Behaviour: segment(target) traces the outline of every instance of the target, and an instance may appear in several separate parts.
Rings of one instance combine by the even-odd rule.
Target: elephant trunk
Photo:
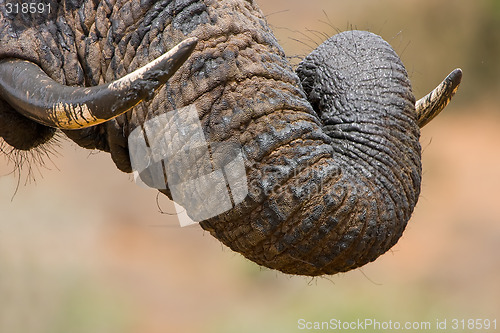
[[[401,235],[418,199],[421,176],[419,130],[416,120],[415,102],[406,72],[398,57],[386,42],[371,34],[351,31],[326,42],[328,51],[319,50],[305,60],[299,69],[305,92],[311,98],[315,111],[306,99],[299,80],[290,67],[281,49],[261,16],[242,11],[246,15],[230,20],[219,19],[217,27],[206,26],[196,32],[202,46],[188,61],[185,72],[176,74],[169,83],[165,95],[179,98],[166,104],[171,111],[193,103],[198,108],[202,127],[209,142],[238,142],[245,157],[248,194],[245,200],[226,212],[201,222],[201,226],[232,249],[259,264],[291,274],[311,275],[332,274],[353,269],[373,260],[393,246]],[[226,30],[231,32],[229,39],[220,33]],[[318,63],[324,60],[328,64],[325,69]],[[219,195],[214,192],[208,200]]]
[[[223,222],[223,235],[234,248],[258,263],[287,273],[309,275],[332,274],[349,270],[363,265],[375,259],[394,245],[401,235],[418,199],[421,176],[419,130],[416,123],[415,102],[406,72],[398,57],[386,42],[371,33],[351,31],[336,36],[324,43],[300,64],[297,71],[305,91],[319,118],[320,125],[299,115],[286,115],[278,121],[273,119],[255,139],[267,138],[278,141],[288,133],[301,133],[267,154],[262,160],[253,193],[262,192],[265,198],[261,207],[251,213],[244,221],[253,227],[245,236],[237,234],[245,226],[235,225],[233,230],[227,230],[227,221]]]

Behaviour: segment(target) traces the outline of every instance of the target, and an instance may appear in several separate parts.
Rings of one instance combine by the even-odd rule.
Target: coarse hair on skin
[[[52,158],[60,155],[59,151],[61,147],[61,140],[65,137],[57,130],[55,134],[51,139],[46,142],[28,150],[23,150],[17,149],[8,144],[4,139],[0,137],[0,159],[5,161],[8,168],[13,168],[9,171],[2,170],[1,176],[13,175],[16,180],[16,188],[12,197],[13,199],[19,189],[22,180],[24,179],[23,184],[25,186],[32,183],[36,183],[37,176],[43,177],[42,169],[50,170],[53,167],[58,169]]]
[[[287,56],[288,59],[294,68],[310,53],[325,41],[334,35],[342,32],[357,29],[357,27],[348,21],[344,29],[341,28],[333,22],[327,12],[322,10],[324,18],[318,19],[317,21],[325,26],[325,30],[316,30],[305,27],[298,27],[297,29],[293,29],[286,27],[278,26],[269,22],[268,23],[269,25],[275,32],[281,30],[290,32],[298,37],[291,36],[287,38],[305,47],[304,51],[298,54]],[[270,13],[264,16],[268,18],[275,15],[279,15],[287,12],[290,10],[284,10],[276,12]]]
[[[328,13],[323,9],[323,18],[316,20],[320,23],[325,26],[325,29],[319,30],[310,29],[306,27],[300,27],[296,29],[291,29],[286,27],[278,26],[269,23],[269,25],[274,31],[283,30],[294,34],[298,37],[287,37],[291,40],[305,47],[304,51],[298,54],[291,55],[287,56],[294,69],[295,69],[302,60],[311,52],[331,37],[342,32],[360,29],[356,24],[348,21],[343,28],[333,22]],[[401,30],[392,36],[388,36],[388,41],[400,57],[402,58],[411,42],[407,40],[403,37],[403,31]],[[383,25],[375,29],[361,29],[374,33],[378,35],[382,35],[382,30],[384,29],[384,25]],[[288,10],[283,10],[265,15],[266,18],[288,12]],[[411,79],[413,71],[408,71]]]

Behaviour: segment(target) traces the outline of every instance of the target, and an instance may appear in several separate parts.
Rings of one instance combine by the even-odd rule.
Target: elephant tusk
[[[432,91],[427,95],[416,102],[417,122],[420,128],[424,127],[427,124],[434,118],[447,106],[458,89],[462,78],[462,69],[455,69]]]
[[[8,59],[0,60],[0,94],[16,111],[33,120],[46,126],[64,129],[81,129],[103,123],[124,113],[142,101],[151,99],[158,88],[165,83],[188,58],[196,46],[197,38],[189,38],[180,43],[165,54],[133,72],[113,82],[92,87],[71,87],[62,85],[52,79],[37,65],[31,62],[19,59]]]

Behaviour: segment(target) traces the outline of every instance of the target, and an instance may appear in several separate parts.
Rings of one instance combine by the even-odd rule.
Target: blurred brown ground
[[[0,332],[108,332],[152,333],[161,332],[295,332],[300,317],[310,321],[346,320],[372,318],[382,321],[427,321],[478,318],[500,319],[500,124],[499,89],[500,7],[496,1],[405,1],[259,0],[260,4],[288,55],[301,57],[327,36],[350,27],[379,33],[394,46],[408,69],[417,99],[427,93],[454,67],[463,67],[464,82],[456,98],[444,113],[422,131],[424,177],[420,201],[403,237],[391,251],[361,269],[327,278],[311,279],[287,276],[258,267],[230,251],[198,227],[179,228],[175,218],[159,212],[154,191],[137,187],[129,175],[119,173],[105,153],[92,154],[66,141],[62,142],[59,156],[35,173],[36,183],[25,184],[25,174],[15,197],[17,178],[7,173],[12,169],[4,157],[0,159]],[[159,204],[165,212],[174,212],[166,198],[160,197]]]

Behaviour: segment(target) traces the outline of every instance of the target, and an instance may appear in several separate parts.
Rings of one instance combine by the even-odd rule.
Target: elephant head
[[[360,31],[346,31],[327,40],[302,61],[295,73],[254,1],[232,0],[186,0],[132,1],[48,0],[51,9],[32,13],[13,13],[4,5],[0,6],[0,137],[15,149],[29,150],[49,141],[57,128],[82,147],[109,152],[118,169],[127,172],[135,171],[146,184],[157,184],[153,178],[160,172],[160,191],[184,206],[190,206],[188,213],[195,217],[207,203],[216,208],[223,193],[230,193],[229,206],[213,214],[201,215],[201,226],[226,245],[258,264],[287,273],[313,276],[348,271],[374,260],[393,246],[401,236],[419,197],[421,178],[419,127],[424,125],[445,107],[461,82],[461,70],[454,71],[429,95],[416,102],[406,70],[390,45],[374,34]],[[226,180],[237,174],[239,178],[231,183],[216,183],[193,204],[182,181],[221,171]],[[161,149],[169,150],[170,159],[151,159]],[[170,147],[187,145],[195,148],[174,151]],[[170,129],[169,118],[177,124],[174,133]],[[178,171],[169,173],[176,162]],[[231,167],[231,161],[238,161],[237,166]],[[137,171],[136,163],[145,165]]]

